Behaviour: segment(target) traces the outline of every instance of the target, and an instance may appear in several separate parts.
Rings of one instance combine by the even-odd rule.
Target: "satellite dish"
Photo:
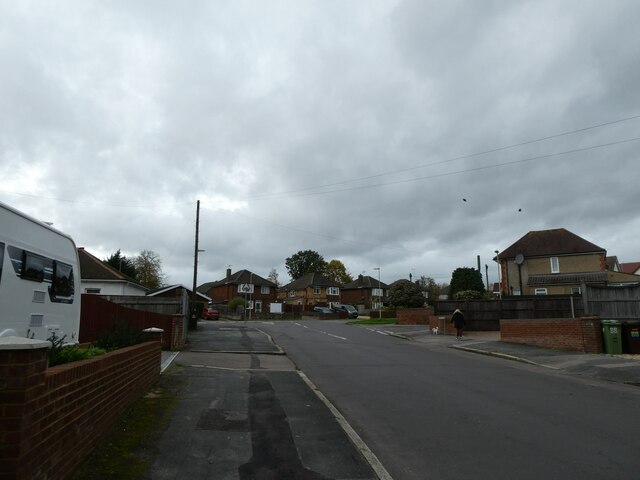
[[[523,254],[519,253],[520,254],[517,254],[515,258],[515,262],[517,265],[521,265],[524,261],[524,257]]]

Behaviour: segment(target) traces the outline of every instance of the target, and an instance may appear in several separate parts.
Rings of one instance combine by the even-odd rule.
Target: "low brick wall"
[[[602,331],[599,317],[583,317],[574,319],[537,319],[501,320],[501,341],[538,346],[548,348],[583,352],[588,353],[603,353]]]
[[[160,375],[161,347],[159,341],[153,341],[122,349],[90,359],[46,369],[47,343],[23,340],[23,344],[0,344],[0,425],[0,479],[24,480],[41,479],[53,480],[66,478],[83,460],[126,408],[151,387]]]
[[[433,309],[429,308],[407,308],[403,309],[397,309],[396,314],[397,323],[403,325],[420,325],[422,324],[427,325],[430,323],[430,319],[434,314]]]

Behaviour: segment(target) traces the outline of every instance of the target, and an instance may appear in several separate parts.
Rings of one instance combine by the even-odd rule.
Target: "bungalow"
[[[82,246],[78,250],[79,263],[80,265],[81,289],[82,293],[96,294],[101,295],[116,295],[145,296],[149,289],[139,283],[134,279],[121,272],[88,252]]]

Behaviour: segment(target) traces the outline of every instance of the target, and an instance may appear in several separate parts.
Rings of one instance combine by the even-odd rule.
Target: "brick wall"
[[[160,371],[161,349],[159,341],[153,341],[115,351],[91,359],[46,369],[46,351],[48,343],[38,342],[19,345],[6,344],[12,337],[8,337],[0,346],[0,480],[63,479],[77,467],[128,406],[150,388],[159,377]]]
[[[538,346],[555,349],[575,351],[590,353],[603,353],[602,332],[599,317],[583,317],[574,319],[537,319],[501,320],[501,341]]]
[[[407,325],[424,324],[426,325],[430,323],[430,317],[434,316],[433,308],[408,308],[404,309],[397,309],[396,314],[397,323],[403,325]]]

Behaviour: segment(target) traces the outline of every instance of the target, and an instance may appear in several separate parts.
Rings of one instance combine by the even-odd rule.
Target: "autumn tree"
[[[300,251],[287,258],[285,261],[286,268],[292,280],[296,280],[308,273],[316,272],[324,275],[327,264],[323,257],[318,252],[311,250],[306,250],[304,251]]]
[[[112,267],[133,279],[137,279],[137,273],[136,268],[134,264],[134,260],[123,255],[122,254],[120,249],[119,249],[108,258],[103,261]]]
[[[143,285],[151,289],[156,289],[163,285],[165,279],[162,270],[162,262],[159,256],[154,252],[150,250],[143,250],[134,260],[133,262],[137,272],[137,281]]]
[[[343,263],[339,260],[333,259],[326,265],[325,274],[324,274],[327,278],[332,280],[342,285],[352,282],[353,278],[347,270]]]
[[[280,287],[279,275],[276,269],[272,268],[267,278],[267,279],[275,284],[277,288]]]

